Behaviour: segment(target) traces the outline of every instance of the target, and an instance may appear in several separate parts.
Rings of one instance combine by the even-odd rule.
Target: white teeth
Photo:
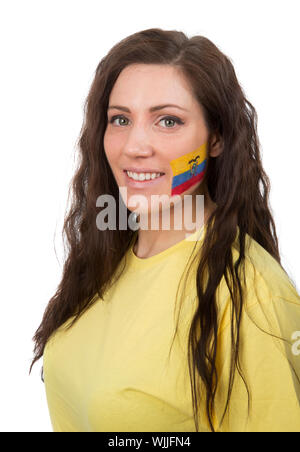
[[[147,180],[154,179],[161,176],[161,173],[136,173],[128,171],[126,171],[128,176],[133,179],[139,181],[144,181],[145,179]]]

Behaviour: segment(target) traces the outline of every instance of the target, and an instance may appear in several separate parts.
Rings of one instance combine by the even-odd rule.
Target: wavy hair
[[[78,142],[80,160],[69,188],[69,196],[72,191],[72,201],[64,218],[63,235],[67,240],[68,248],[61,279],[55,294],[48,303],[41,322],[34,336],[34,354],[29,373],[33,365],[42,355],[47,341],[53,332],[72,316],[76,316],[70,326],[99,298],[103,299],[106,289],[113,280],[120,262],[132,242],[134,230],[98,230],[95,226],[95,219],[100,210],[96,208],[96,198],[103,193],[113,195],[118,206],[119,190],[104,151],[103,139],[107,123],[107,110],[110,93],[121,71],[132,63],[170,65],[181,71],[189,82],[194,96],[201,106],[209,133],[208,156],[210,148],[212,134],[222,137],[223,151],[218,157],[208,159],[206,181],[210,196],[217,207],[207,221],[205,239],[198,257],[196,277],[197,297],[197,307],[189,330],[188,355],[195,425],[198,432],[198,400],[196,374],[205,387],[205,409],[211,430],[214,431],[213,421],[216,391],[219,383],[216,362],[218,346],[218,314],[216,290],[224,276],[230,293],[232,342],[230,376],[226,404],[222,420],[228,407],[234,376],[236,369],[242,374],[239,362],[239,334],[244,300],[240,272],[245,260],[245,238],[247,233],[254,239],[281,265],[275,226],[269,206],[270,182],[262,166],[257,129],[257,114],[254,107],[246,98],[238,81],[231,61],[208,39],[202,36],[187,37],[183,32],[153,28],[134,33],[117,43],[99,63],[84,106],[84,119]],[[233,264],[232,247],[238,231],[239,253],[237,261]],[[118,224],[120,210],[116,208]]]

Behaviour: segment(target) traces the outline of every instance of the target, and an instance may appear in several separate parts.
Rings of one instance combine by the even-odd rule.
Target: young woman
[[[69,247],[61,281],[56,293],[50,300],[35,336],[34,362],[43,356],[43,373],[50,415],[54,431],[150,431],[179,432],[300,431],[300,351],[300,298],[293,283],[281,265],[275,226],[268,204],[270,184],[261,162],[255,109],[245,97],[230,61],[211,41],[199,35],[189,39],[183,32],[149,29],[131,35],[114,46],[99,64],[86,102],[85,119],[79,142],[81,160],[72,183],[74,197],[64,225]],[[146,220],[153,216],[159,220],[159,228],[145,227]],[[161,223],[163,212],[169,215],[170,227],[165,229]],[[161,205],[150,204],[155,196],[166,195]],[[109,214],[111,227],[104,229],[103,213]],[[105,211],[102,195],[115,202]],[[192,228],[185,222],[178,228],[179,220],[191,216]],[[185,195],[190,195],[190,203],[181,203]]]

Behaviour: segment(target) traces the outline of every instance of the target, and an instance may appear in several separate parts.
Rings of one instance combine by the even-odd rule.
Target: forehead
[[[133,108],[140,106],[147,106],[159,104],[176,103],[187,109],[191,110],[197,108],[198,104],[191,91],[191,87],[185,77],[177,68],[167,65],[134,64],[123,69],[115,83],[110,94],[110,104],[119,104]]]

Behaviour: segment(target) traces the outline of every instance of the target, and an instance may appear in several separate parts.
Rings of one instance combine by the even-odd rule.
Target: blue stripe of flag
[[[172,188],[174,188],[183,183],[184,183],[191,178],[191,174],[190,169],[189,170],[177,175],[173,178]],[[206,158],[201,164],[197,166],[194,176],[198,175],[200,173],[205,169],[206,163]]]

